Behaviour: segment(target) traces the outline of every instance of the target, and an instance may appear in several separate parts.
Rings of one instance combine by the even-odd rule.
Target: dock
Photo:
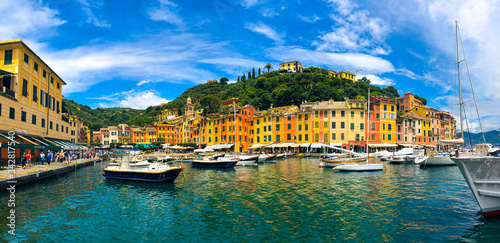
[[[13,178],[11,178],[8,169],[4,169],[0,170],[0,192],[5,190],[11,185],[15,183],[16,188],[20,186],[25,185],[44,180],[59,176],[76,170],[85,167],[92,165],[101,160],[98,158],[94,158],[92,159],[82,159],[75,162],[67,163],[53,163],[50,165],[34,165],[31,167],[24,169],[19,166],[15,168],[15,173]]]

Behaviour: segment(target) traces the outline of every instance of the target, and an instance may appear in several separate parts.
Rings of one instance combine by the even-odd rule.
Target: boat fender
[[[432,158],[434,156],[434,152],[432,151],[429,153]]]
[[[183,165],[181,165],[181,170],[184,170],[185,166]]]

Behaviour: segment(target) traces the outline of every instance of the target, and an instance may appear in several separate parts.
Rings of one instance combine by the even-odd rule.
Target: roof
[[[52,69],[51,69],[49,65],[48,65],[30,48],[20,39],[14,39],[12,40],[0,41],[0,45],[20,44],[21,44],[27,49],[41,61],[51,72],[52,73],[60,79],[64,86],[65,85],[66,85],[65,81]]]

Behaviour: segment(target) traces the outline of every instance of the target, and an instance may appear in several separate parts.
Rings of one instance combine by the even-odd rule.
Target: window
[[[380,118],[380,114],[379,116],[380,113],[376,113],[376,118],[379,119]]]
[[[56,105],[57,109],[57,113],[60,113],[59,105],[59,101],[57,101],[57,107]]]
[[[287,127],[288,130],[292,129],[291,128],[291,124],[288,124]]]
[[[42,74],[44,79],[45,77],[46,79],[47,74],[45,70],[43,70]]]
[[[268,135],[268,141],[271,142],[271,135]]]
[[[25,52],[24,57],[24,62],[28,64],[29,64],[29,57]]]
[[[51,120],[50,123],[49,128],[52,129],[53,129],[53,122]]]
[[[1,112],[2,104],[0,104],[0,115],[1,117]]]
[[[263,132],[266,132],[267,127],[265,125],[263,128]]]
[[[375,140],[375,134],[371,134],[371,139],[372,141]]]
[[[384,106],[383,110],[386,111],[387,111],[387,105],[384,104]]]
[[[390,114],[390,119],[396,119],[396,115],[394,114]]]
[[[299,138],[299,142],[302,141],[302,135],[300,133],[298,137]]]
[[[257,137],[257,143],[261,142],[260,141],[260,137]]]
[[[278,124],[276,124],[276,131],[280,131],[280,125]]]
[[[44,127],[45,127],[45,119],[42,118],[41,121],[41,126]]]
[[[360,130],[364,130],[364,123],[361,123],[360,126]]]
[[[345,122],[341,122],[341,129],[345,129]]]
[[[343,133],[341,133],[341,140],[345,140],[345,134]]]
[[[385,130],[385,123],[381,124],[383,125],[383,128],[381,129]]]
[[[5,50],[4,55],[4,65],[8,65],[12,64],[12,58],[13,50]]]
[[[271,125],[268,126],[268,131],[271,132]]]
[[[319,128],[319,123],[317,122],[315,122],[315,128]]]
[[[391,106],[391,111],[394,111],[394,106]]]
[[[307,122],[308,118],[308,114],[305,114],[304,116],[304,120],[306,120]]]
[[[332,111],[332,117],[335,117],[336,115],[336,111]]]
[[[336,140],[336,133],[332,133],[332,140]]]
[[[333,122],[331,123],[332,129],[336,129],[336,122]]]
[[[259,125],[259,119],[257,119],[256,124]]]
[[[279,117],[276,117],[276,122],[279,122]]]
[[[34,62],[34,70],[37,71],[38,71],[38,63],[36,62]]]
[[[351,111],[351,117],[354,117],[354,111]]]
[[[289,116],[287,117],[288,121],[291,121],[291,116]]]
[[[298,130],[301,131],[302,131],[302,125],[298,125]]]
[[[308,131],[308,124],[306,124],[304,125],[305,131]]]
[[[26,122],[26,113],[27,112],[23,111],[21,113],[21,121]]]
[[[360,113],[360,117],[363,118],[364,118],[364,112],[361,111]]]
[[[388,113],[382,113],[383,119],[387,119],[388,117]]]
[[[374,132],[376,124],[375,123],[371,123],[371,130],[373,130]]]
[[[22,95],[27,97],[28,95],[28,81],[25,79],[23,79],[23,84]]]
[[[353,130],[354,130],[355,126],[354,123],[350,123],[350,129]]]
[[[383,140],[385,140],[385,134],[381,134],[383,135]]]
[[[323,141],[326,142],[328,141],[328,133],[324,133],[324,136]]]
[[[291,140],[291,134],[287,134],[287,140]]]
[[[38,98],[37,96],[38,92],[37,90],[37,86],[33,85],[33,99],[32,97],[33,101],[37,102]]]
[[[304,137],[304,141],[308,141],[308,134],[305,134]]]
[[[392,130],[392,124],[388,124],[388,130]]]
[[[345,117],[345,111],[341,111],[341,117]]]
[[[55,83],[54,82],[54,78],[52,76],[51,78],[51,84]]]
[[[280,142],[280,135],[276,135],[276,142]]]
[[[15,109],[11,107],[10,109],[9,116],[10,119],[15,119]]]
[[[257,128],[257,134],[261,133],[260,132],[260,128]]]

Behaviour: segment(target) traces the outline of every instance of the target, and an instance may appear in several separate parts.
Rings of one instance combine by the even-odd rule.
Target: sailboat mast
[[[368,98],[367,115],[367,122],[365,127],[366,131],[366,150],[369,158],[369,145],[368,147],[369,139],[369,135],[370,115],[370,90],[368,87]]]
[[[458,79],[459,97],[459,101],[460,117],[461,135],[461,136],[463,140],[463,125],[462,104],[463,106],[462,97],[461,86],[460,67],[460,63],[459,46],[458,27],[458,21],[456,20],[456,33],[457,51],[457,61],[458,75]]]

